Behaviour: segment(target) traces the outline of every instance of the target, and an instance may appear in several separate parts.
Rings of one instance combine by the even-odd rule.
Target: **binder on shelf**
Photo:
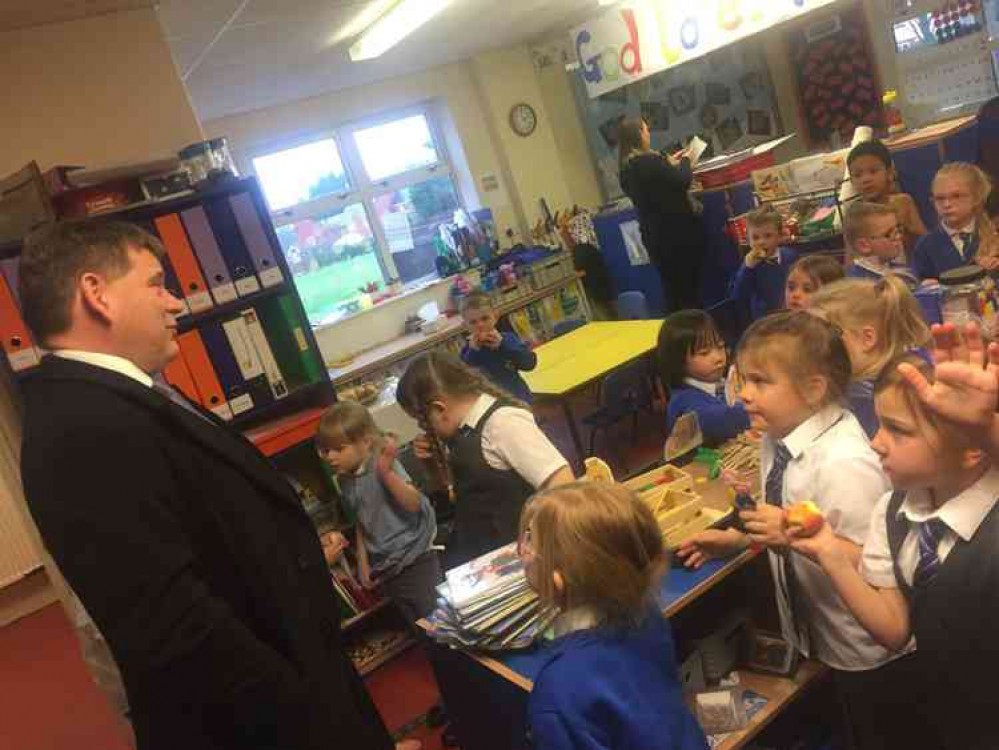
[[[2,336],[2,345],[12,369],[17,373],[40,363],[40,353],[35,347],[11,290],[4,276],[0,274],[0,336]]]
[[[13,257],[0,260],[0,272],[6,279],[8,286],[16,304],[20,307],[19,284],[19,269],[20,257]]]
[[[322,363],[316,351],[310,348],[304,324],[296,307],[296,300],[291,293],[267,300],[258,306],[258,311],[274,353],[287,380],[296,384],[309,384],[317,382],[322,379]]]
[[[174,213],[154,218],[154,223],[178,278],[185,298],[192,313],[198,313],[213,307],[213,302],[205,281],[178,214]]]
[[[196,403],[202,403],[192,375],[181,353],[177,355],[164,369],[163,374],[168,383],[181,392],[190,400]]]
[[[240,374],[252,397],[254,404],[254,409],[274,401],[274,397],[265,372],[263,363],[256,351],[246,322],[241,316],[237,316],[222,323],[221,327],[236,361]]]
[[[209,357],[199,331],[195,329],[179,335],[177,339],[185,362],[194,380],[202,405],[224,420],[231,420],[233,415],[211,360]]]
[[[234,301],[238,296],[228,269],[222,257],[220,250],[204,209],[199,205],[181,212],[181,218],[198,261],[205,276],[216,305],[221,305]]]
[[[256,406],[270,401],[269,388],[261,366],[253,355],[259,369],[259,374],[249,381],[244,377],[235,353],[221,322],[211,322],[198,328],[234,417],[247,412]],[[264,391],[265,397],[261,398],[260,389]]]
[[[204,209],[237,292],[238,296],[246,296],[261,291],[260,283],[255,273],[252,259],[246,247],[231,207],[226,199],[218,199],[204,204]]]
[[[267,337],[258,317],[256,310],[251,308],[240,313],[247,326],[252,344],[263,366],[272,394],[276,400],[285,397],[290,393],[281,370],[275,358]]]
[[[281,284],[284,280],[283,274],[275,256],[273,247],[265,230],[252,195],[248,193],[241,193],[228,198],[238,226],[254,264],[254,268],[265,288]]]

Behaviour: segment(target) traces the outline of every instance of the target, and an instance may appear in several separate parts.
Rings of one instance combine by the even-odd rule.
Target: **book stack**
[[[529,586],[514,542],[448,572],[444,583],[438,587],[438,608],[428,619],[431,638],[448,645],[492,651],[527,648],[548,629],[558,612],[543,606]]]

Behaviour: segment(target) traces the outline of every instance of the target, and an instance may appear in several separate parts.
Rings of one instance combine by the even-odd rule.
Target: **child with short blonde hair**
[[[905,256],[902,230],[895,209],[890,205],[864,201],[857,201],[850,205],[845,216],[843,231],[847,247],[854,260],[847,274],[849,277],[878,279],[890,272],[901,277],[914,289],[919,283],[914,271],[909,267]]]
[[[746,217],[750,249],[731,283],[730,297],[739,301],[747,307],[753,320],[780,309],[783,304],[785,286],[790,268],[797,259],[797,253],[792,249],[780,246],[783,221],[781,215],[770,206],[751,211]]]
[[[343,503],[356,518],[355,539],[359,578],[365,589],[377,586],[395,602],[409,622],[414,623],[434,610],[436,599],[435,588],[442,578],[438,556],[431,548],[436,532],[436,519],[429,501],[411,482],[407,473],[397,458],[397,446],[380,432],[367,409],[359,403],[344,401],[333,405],[322,416],[315,441],[319,454],[337,475]]]
[[[533,398],[529,387],[519,372],[533,370],[537,364],[537,355],[513,332],[501,332],[497,330],[498,316],[488,293],[481,289],[474,289],[466,297],[461,308],[462,316],[469,330],[469,337],[461,352],[461,358],[467,364],[478,369],[500,388],[529,405]]]
[[[655,596],[669,562],[660,531],[649,509],[623,485],[599,482],[577,482],[539,493],[528,502],[521,519],[520,548],[528,580],[544,604],[560,609],[548,658],[535,678],[528,705],[528,720],[534,747],[552,750],[631,748],[669,748],[673,750],[706,750],[705,735],[684,705],[670,626],[656,605]]]
[[[814,254],[800,258],[790,269],[785,290],[785,308],[789,310],[802,310],[807,308],[814,293],[824,286],[844,278],[845,274],[842,264],[835,258],[825,255]]]
[[[952,162],[941,167],[935,175],[932,185],[933,200],[941,223],[917,243],[913,256],[913,266],[919,278],[939,280],[941,273],[966,265],[975,264],[990,270],[999,266],[999,236],[985,209],[986,202],[992,190],[991,180],[978,166],[964,162]]]
[[[813,295],[810,309],[819,312],[843,331],[843,341],[850,356],[852,377],[848,392],[849,406],[870,438],[879,430],[874,407],[874,383],[888,362],[914,350],[925,347],[930,342],[930,332],[917,301],[901,278],[890,273],[878,280],[857,278],[847,279],[826,286]]]

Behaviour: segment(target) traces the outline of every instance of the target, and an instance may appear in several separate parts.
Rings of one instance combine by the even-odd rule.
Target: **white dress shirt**
[[[63,349],[54,351],[53,354],[62,358],[81,362],[116,372],[139,382],[148,387],[153,387],[153,378],[130,361],[124,358],[112,355],[78,350]]]
[[[488,465],[498,470],[513,470],[536,489],[541,488],[545,481],[561,468],[569,464],[566,460],[537,425],[532,413],[522,408],[503,406],[494,412],[482,430],[482,452]],[[473,428],[497,399],[491,395],[483,394],[475,402],[462,420],[462,426]]]
[[[999,468],[992,467],[969,488],[935,509],[928,491],[924,489],[908,492],[898,511],[898,517],[906,519],[911,527],[899,551],[899,568],[907,584],[912,584],[919,557],[918,546],[918,524],[936,518],[946,525],[937,548],[937,555],[943,565],[959,538],[969,543],[999,498]],[[891,497],[889,492],[881,500],[874,510],[871,529],[864,547],[861,570],[866,581],[877,588],[898,588],[888,539],[886,514]]]
[[[860,545],[867,539],[873,509],[890,486],[860,424],[852,414],[840,405],[829,405],[809,418],[782,440],[791,457],[784,474],[782,493],[785,507],[802,500],[812,500],[824,514],[826,521],[837,535]],[[799,591],[794,612],[800,626],[807,626],[810,643],[802,643],[791,622],[791,608],[779,585],[779,556],[771,551],[771,565],[778,591],[778,604],[784,637],[805,655],[814,656],[835,669],[854,671],[873,669],[897,656],[879,645],[855,619],[820,566],[799,554],[791,553],[787,564],[793,565]],[[768,434],[762,442],[761,473],[763,488],[775,456],[775,442]]]

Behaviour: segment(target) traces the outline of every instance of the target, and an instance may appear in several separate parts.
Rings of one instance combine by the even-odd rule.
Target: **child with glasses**
[[[895,209],[890,205],[865,201],[856,201],[849,207],[844,220],[844,239],[854,262],[846,275],[857,278],[879,279],[889,273],[900,276],[912,290],[918,286],[919,281],[915,273],[908,265],[904,251],[902,228]]]

